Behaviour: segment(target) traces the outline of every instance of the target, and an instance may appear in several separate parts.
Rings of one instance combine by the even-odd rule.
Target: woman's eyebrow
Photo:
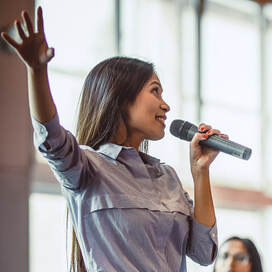
[[[155,84],[159,86],[161,88],[162,88],[161,84],[157,81],[153,81],[149,84],[152,85],[154,85]]]

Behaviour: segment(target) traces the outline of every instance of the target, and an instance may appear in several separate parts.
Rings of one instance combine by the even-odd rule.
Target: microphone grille
[[[246,148],[243,154],[243,159],[248,160],[251,156],[252,150],[250,148]]]
[[[170,132],[173,136],[178,137],[180,137],[180,131],[183,126],[183,125],[185,122],[185,121],[177,119],[173,121],[172,122],[170,126]]]

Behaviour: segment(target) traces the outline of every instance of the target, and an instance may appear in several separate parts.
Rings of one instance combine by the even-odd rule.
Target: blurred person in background
[[[261,261],[259,254],[253,242],[249,239],[245,239],[234,236],[224,241],[219,250],[218,256],[215,262],[214,268],[214,272],[263,272]]]

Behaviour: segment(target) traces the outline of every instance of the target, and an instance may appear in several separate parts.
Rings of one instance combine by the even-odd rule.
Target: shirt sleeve
[[[57,114],[53,119],[47,123],[43,124],[40,123],[32,117],[32,122],[34,130],[34,144],[37,149],[41,154],[47,161],[49,165],[57,179],[62,185],[68,189],[72,189],[77,190],[81,185],[82,181],[86,180],[87,171],[85,165],[88,164],[86,155],[82,149],[79,146],[74,136],[68,131],[61,127],[59,123],[59,118]]]
[[[201,265],[205,266],[209,265],[213,263],[217,255],[218,248],[217,227],[217,223],[212,227],[206,226],[199,223],[193,218],[192,218],[191,222],[188,247],[187,248],[187,255],[194,261]]]

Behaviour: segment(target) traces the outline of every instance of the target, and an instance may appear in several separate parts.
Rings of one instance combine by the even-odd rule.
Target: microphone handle
[[[250,158],[252,151],[250,148],[244,146],[216,135],[211,135],[207,140],[203,141],[200,142],[200,145],[204,145],[218,150],[231,155],[242,159],[247,160]],[[182,128],[187,130],[184,135],[185,135],[185,139],[183,140],[191,141],[195,134],[199,132],[197,127],[194,125],[188,122],[186,122]]]

